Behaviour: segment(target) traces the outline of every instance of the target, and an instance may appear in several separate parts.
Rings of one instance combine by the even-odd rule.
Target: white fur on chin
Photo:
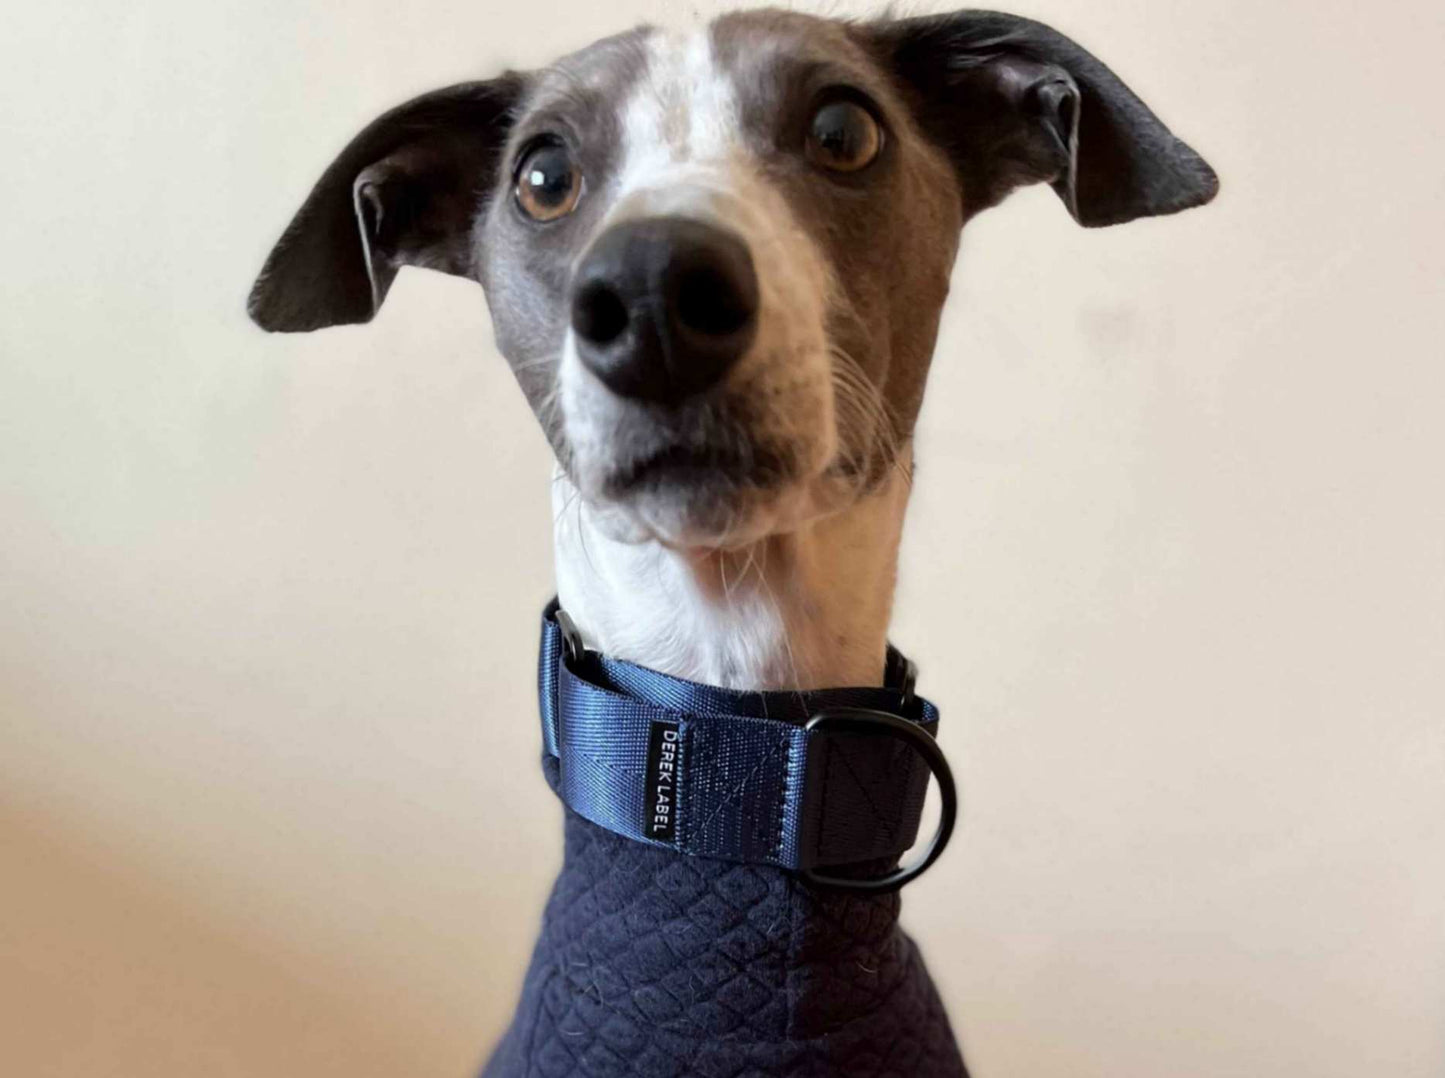
[[[578,625],[589,647],[678,677],[735,689],[803,689],[881,683],[901,530],[909,487],[902,467],[885,484],[840,511],[803,522],[795,530],[771,534],[745,546],[724,550],[682,550],[654,540],[632,541],[598,525],[599,508],[586,501],[560,470],[554,480],[556,578],[560,602]]]

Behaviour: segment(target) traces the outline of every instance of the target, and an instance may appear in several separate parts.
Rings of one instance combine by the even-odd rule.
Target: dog
[[[691,34],[644,27],[601,40],[545,68],[447,87],[398,106],[363,129],[328,167],[272,251],[249,299],[250,316],[267,331],[304,331],[371,320],[404,264],[472,278],[482,285],[498,343],[555,452],[557,594],[588,648],[692,683],[757,692],[882,684],[899,542],[913,466],[912,438],[963,225],[1022,185],[1049,183],[1079,225],[1106,226],[1203,205],[1217,193],[1216,174],[1105,66],[1063,34],[1026,19],[985,11],[855,22],[761,9],[726,14]],[[488,1075],[964,1075],[964,1063],[920,956],[897,926],[898,896],[829,893],[781,868],[693,858],[621,837],[568,812],[566,857],[515,1019],[484,1072]]]

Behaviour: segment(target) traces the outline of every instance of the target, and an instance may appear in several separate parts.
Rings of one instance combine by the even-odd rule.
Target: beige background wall
[[[464,281],[406,272],[373,327],[270,339],[244,321],[241,301],[266,249],[335,148],[372,115],[413,92],[508,65],[530,65],[671,6],[630,0],[149,3],[27,3],[7,12],[0,40],[4,140],[0,328],[0,1073],[28,1078],[468,1075],[507,1017],[556,856],[559,810],[539,779],[531,672],[534,617],[551,584],[546,449],[491,342],[481,294]],[[905,920],[925,943],[979,1078],[1122,1078],[1258,1076],[1436,1078],[1445,1073],[1445,434],[1441,4],[1222,0],[1212,3],[1035,0],[1017,7],[1078,34],[1219,167],[1225,194],[1207,211],[1107,232],[1077,230],[1048,191],[1025,193],[969,229],[923,425],[895,637],[919,658],[965,790],[968,819],[947,860],[909,893]]]

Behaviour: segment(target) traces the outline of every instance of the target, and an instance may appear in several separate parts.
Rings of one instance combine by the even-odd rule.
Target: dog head
[[[962,225],[1021,185],[1048,182],[1081,225],[1109,225],[1204,204],[1217,192],[1215,174],[1098,60],[1061,34],[1032,21],[986,11],[855,23],[772,10],[728,14],[688,37],[645,28],[600,41],[543,70],[448,87],[399,106],[363,129],[326,171],[272,252],[250,298],[250,315],[267,330],[306,330],[372,319],[401,265],[417,265],[474,278],[484,287],[497,338],[567,475],[614,536],[696,549],[742,545],[851,504],[897,468],[904,468]]]

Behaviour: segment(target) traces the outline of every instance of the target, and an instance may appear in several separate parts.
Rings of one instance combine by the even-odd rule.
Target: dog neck
[[[734,550],[697,552],[669,549],[656,542],[628,543],[613,539],[597,527],[587,505],[560,473],[554,484],[556,575],[560,602],[579,627],[589,648],[684,679],[749,691],[881,684],[903,517],[909,490],[907,470],[897,467],[881,485],[840,512],[814,520],[798,530]]]
[[[517,1014],[483,1078],[532,1072],[538,1050],[562,1061],[635,1053],[648,1073],[723,1073],[782,1073],[852,1074],[868,1060],[879,1071],[967,1078],[945,1012],[914,944],[898,927],[900,896],[815,889],[781,868],[690,857],[625,838],[567,811],[564,864],[548,904]],[[731,688],[760,690],[881,684],[899,541],[909,482],[904,467],[894,477],[844,511],[750,549],[703,555],[608,539],[564,478],[557,481],[556,553],[559,597],[592,648],[672,675]],[[548,756],[543,767],[554,789],[560,781],[559,760]],[[869,863],[856,869],[872,876],[888,866]]]

